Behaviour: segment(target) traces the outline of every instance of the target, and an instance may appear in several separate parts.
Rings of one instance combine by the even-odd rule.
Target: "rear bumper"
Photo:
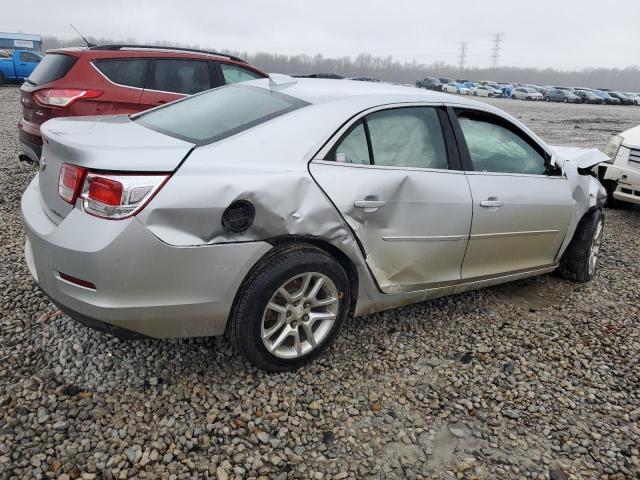
[[[38,163],[42,153],[42,138],[40,134],[39,126],[21,119],[18,124],[19,140],[19,145],[21,153],[28,156],[34,162]]]
[[[63,310],[82,323],[120,336],[132,333],[155,338],[169,338],[220,335],[224,333],[228,316],[238,289],[247,272],[272,246],[263,242],[185,247],[175,247],[163,243],[135,218],[118,221],[101,220],[76,209],[57,225],[48,218],[41,206],[37,176],[23,195],[21,206],[23,221],[27,235],[25,256],[30,272],[43,291]],[[61,278],[60,272],[93,283],[96,289],[84,287]]]

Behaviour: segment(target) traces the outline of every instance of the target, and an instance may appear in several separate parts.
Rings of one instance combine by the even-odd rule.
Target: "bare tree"
[[[457,77],[460,65],[449,65],[442,62],[422,64],[415,61],[402,63],[390,57],[377,57],[367,53],[362,53],[354,57],[327,58],[321,55],[286,55],[265,52],[251,53],[237,52],[208,46],[179,44],[174,42],[163,41],[154,43],[163,46],[171,45],[193,48],[208,48],[236,55],[246,59],[250,63],[266,71],[290,74],[333,73],[348,77],[372,77],[387,81],[401,83],[412,83],[427,76],[442,77]],[[631,66],[624,68],[588,68],[578,71],[562,71],[549,68],[545,69],[510,67],[485,68],[467,67],[465,62],[465,77],[478,81],[483,80],[491,80],[501,82],[516,82],[543,85],[567,85],[597,88],[609,88],[624,91],[640,92],[640,66]],[[69,46],[84,46],[84,41],[78,37],[69,40],[45,35],[43,39],[43,48],[48,49]],[[87,41],[97,44],[125,43],[136,44],[136,40],[132,38],[116,41],[112,39],[89,37]]]

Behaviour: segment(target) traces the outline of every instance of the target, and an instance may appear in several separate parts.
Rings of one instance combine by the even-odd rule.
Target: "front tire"
[[[590,281],[594,276],[596,271],[604,228],[604,214],[600,208],[596,208],[586,213],[580,221],[572,239],[560,261],[560,265],[556,272],[559,277],[565,279],[583,283]]]
[[[231,341],[247,360],[260,369],[271,372],[294,370],[308,363],[322,353],[333,341],[338,334],[349,311],[351,294],[348,277],[340,263],[321,249],[308,245],[294,244],[274,250],[251,271],[240,290],[232,310],[228,332]]]

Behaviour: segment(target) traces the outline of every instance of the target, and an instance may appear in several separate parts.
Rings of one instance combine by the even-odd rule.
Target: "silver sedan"
[[[297,79],[275,74],[272,78],[221,87],[137,115],[56,119],[43,124],[44,147],[39,171],[24,193],[21,208],[27,234],[26,261],[37,284],[73,319],[116,335],[163,338],[226,334],[246,358],[264,370],[281,371],[302,366],[330,346],[347,318],[554,271],[564,277],[585,283],[595,274],[603,228],[604,190],[589,168],[607,158],[600,151],[548,146],[524,125],[495,107],[439,93],[395,85],[315,79]]]

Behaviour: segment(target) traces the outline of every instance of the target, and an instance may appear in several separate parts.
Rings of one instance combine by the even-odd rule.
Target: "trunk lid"
[[[49,217],[57,224],[65,218],[74,207],[62,200],[58,192],[58,183],[61,165],[67,163],[95,170],[122,172],[173,172],[194,146],[194,144],[153,131],[133,122],[125,115],[99,117],[78,117],[56,118],[42,125],[41,131],[44,142],[43,151],[39,173],[39,182],[43,208]]]

